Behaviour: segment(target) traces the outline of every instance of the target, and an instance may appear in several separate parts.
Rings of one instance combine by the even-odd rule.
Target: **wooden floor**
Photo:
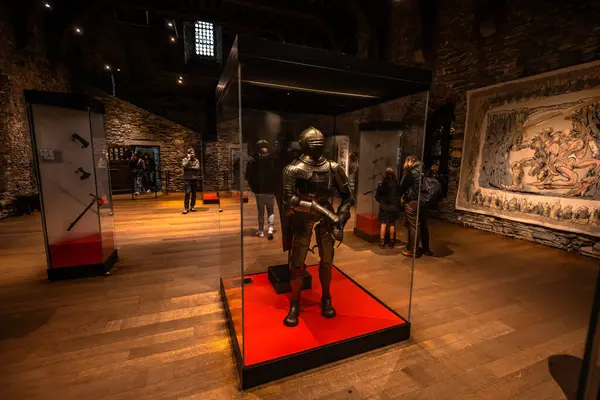
[[[598,260],[449,224],[432,223],[433,247],[438,257],[416,260],[412,314],[413,331],[412,340],[313,370],[242,393],[238,391],[235,370],[217,288],[219,275],[236,269],[237,219],[229,202],[220,216],[215,206],[201,206],[196,214],[180,215],[182,195],[171,195],[157,199],[116,200],[115,221],[120,260],[112,276],[53,283],[45,281],[45,259],[39,215],[0,220],[0,399],[397,399],[565,399],[557,380],[568,388],[577,372],[566,355],[582,356]],[[347,231],[347,240],[336,252],[336,263],[395,307],[407,312],[410,263],[394,250],[383,251],[354,237]],[[254,238],[253,204],[246,206],[245,253],[249,273],[283,257],[277,241]],[[220,256],[218,246],[231,246],[231,252]]]

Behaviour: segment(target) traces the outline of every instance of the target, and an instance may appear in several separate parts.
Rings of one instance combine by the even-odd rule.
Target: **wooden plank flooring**
[[[200,206],[197,213],[181,216],[182,195],[175,194],[157,199],[117,199],[115,213],[116,236],[121,260],[111,276],[64,282],[48,282],[45,278],[45,259],[39,215],[0,220],[0,398],[5,399],[350,399],[564,399],[562,391],[549,372],[548,357],[559,354],[582,355],[598,261],[531,243],[438,222],[432,222],[433,248],[439,257],[416,260],[412,314],[413,336],[409,341],[293,376],[243,393],[239,392],[222,308],[217,291],[220,273],[238,274],[239,219],[232,201],[224,201],[224,213],[218,214],[216,206]],[[408,292],[411,263],[393,250],[383,251],[356,238],[348,230],[346,241],[336,252],[336,264],[403,314],[408,312]],[[286,261],[278,239],[271,242],[253,237],[256,221],[254,204],[244,206],[244,259],[249,273],[263,270],[270,264]],[[220,255],[219,246],[229,251]]]

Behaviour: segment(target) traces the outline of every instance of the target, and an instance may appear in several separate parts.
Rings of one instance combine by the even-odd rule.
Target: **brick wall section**
[[[466,91],[473,89],[583,63],[600,57],[600,2],[583,1],[579,2],[565,2],[534,0],[530,1],[507,0],[506,17],[499,23],[497,33],[487,38],[480,35],[475,14],[476,0],[448,0],[440,2],[439,18],[436,34],[437,49],[434,61],[428,66],[434,70],[434,81],[430,103],[430,112],[446,102],[455,103],[456,120],[453,144],[455,157],[460,158],[464,133],[466,112]],[[458,184],[459,168],[452,168],[449,195],[440,207],[439,216],[443,219],[476,228],[495,232],[593,256],[600,257],[600,245],[597,238],[569,233],[455,210],[454,206]],[[416,22],[408,25],[396,24],[397,19],[419,21],[418,11],[413,0],[407,2],[397,2],[393,12],[395,20],[391,41],[390,61],[407,65],[415,65],[414,53],[420,46],[420,24]]]
[[[157,142],[160,146],[161,167],[166,171],[170,171],[171,181],[169,185],[169,190],[182,191],[184,187],[181,162],[190,146],[195,149],[199,156],[202,152],[202,142],[200,134],[166,119],[153,114],[115,97],[104,94],[97,97],[106,105],[105,124],[108,145],[113,146],[129,145],[131,141],[140,142],[149,142],[149,146]]]
[[[52,65],[48,62],[42,40],[35,34],[30,39],[26,47],[18,50],[14,45],[13,28],[4,6],[0,11],[0,218],[8,216],[12,209],[12,204],[16,196],[37,194],[37,186],[34,173],[29,126],[26,105],[24,101],[24,90],[39,90],[69,92],[69,76],[64,68]],[[34,32],[42,31],[40,26]]]

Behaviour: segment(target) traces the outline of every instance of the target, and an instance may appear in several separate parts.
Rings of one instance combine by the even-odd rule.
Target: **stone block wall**
[[[24,90],[38,90],[68,92],[70,88],[69,75],[63,67],[51,64],[47,59],[43,41],[38,35],[41,29],[34,30],[35,34],[29,40],[24,48],[16,48],[13,32],[14,28],[3,6],[0,10],[0,218],[8,216],[13,210],[12,204],[17,196],[33,195],[37,194],[37,187],[33,164],[33,159],[26,105],[24,101]]]
[[[452,148],[451,173],[448,196],[440,206],[439,218],[476,228],[495,232],[593,256],[600,257],[600,239],[456,210],[455,205],[466,116],[466,91],[473,89],[583,63],[600,58],[600,2],[587,1],[567,2],[532,0],[527,2],[506,0],[503,15],[497,22],[495,34],[484,38],[480,32],[476,0],[449,0],[439,2],[439,18],[433,31],[435,47],[432,59],[426,63],[419,63],[414,54],[422,47],[421,20],[416,0],[395,2],[393,11],[394,25],[391,35],[390,61],[400,64],[432,68],[434,75],[429,112],[448,102],[454,104],[456,117]],[[413,21],[407,24],[397,23],[399,21]]]
[[[184,186],[181,162],[190,147],[194,148],[199,158],[202,153],[202,139],[201,134],[144,110],[115,97],[105,94],[97,96],[106,105],[105,124],[108,146],[127,146],[132,144],[141,145],[145,144],[153,146],[160,145],[161,168],[170,172],[171,180],[169,184],[169,191],[183,191]]]

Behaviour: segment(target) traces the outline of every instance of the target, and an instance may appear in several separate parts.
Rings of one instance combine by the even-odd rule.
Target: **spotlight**
[[[169,28],[173,28],[174,25],[173,22],[169,21],[168,23],[167,21],[167,25]]]
[[[182,85],[183,84],[183,80],[179,79],[177,82],[178,84]]]
[[[175,36],[170,36],[170,37],[169,39],[171,43],[175,43],[176,41],[176,40]]]
[[[179,78],[179,80],[183,80],[183,76],[179,76],[178,80]]]
[[[42,3],[45,8],[48,9],[52,9],[52,7],[50,3],[45,1]]]
[[[117,72],[121,72],[120,68],[117,68]]]
[[[106,65],[105,63],[104,68],[106,71],[110,71],[111,70],[111,66],[107,64]]]
[[[74,30],[75,34],[80,35],[84,34],[83,33],[83,32],[82,28],[78,27],[74,27]]]

